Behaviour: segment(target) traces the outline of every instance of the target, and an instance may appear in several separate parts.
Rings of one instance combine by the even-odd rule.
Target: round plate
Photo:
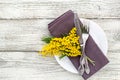
[[[100,26],[96,23],[90,20],[86,19],[80,19],[83,24],[85,24],[87,22],[88,23],[89,21],[90,33],[90,34],[96,43],[104,54],[105,56],[107,54],[108,44],[107,43],[107,39],[104,32]],[[55,58],[60,65],[61,66],[66,70],[73,73],[78,73],[78,72],[71,62],[68,58],[69,57],[65,57],[61,59],[59,59],[59,56],[55,56]]]

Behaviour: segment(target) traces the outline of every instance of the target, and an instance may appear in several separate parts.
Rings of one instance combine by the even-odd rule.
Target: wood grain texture
[[[53,20],[64,12],[70,9],[78,12],[79,16],[82,18],[88,18],[98,23],[105,32],[108,39],[108,52],[107,57],[109,58],[110,62],[109,64],[102,69],[89,79],[87,80],[120,80],[120,57],[119,59],[120,53],[120,4],[120,0],[0,0],[0,80],[74,80],[84,80],[79,75],[75,74],[73,74],[65,70],[58,64],[54,58],[44,58],[39,55],[38,55],[37,51],[41,49],[41,47],[45,44],[41,41],[41,37],[49,35],[48,29],[47,28],[47,24]]]
[[[22,19],[39,18],[55,18],[62,14],[64,12],[65,12],[70,9],[73,10],[77,11],[79,14],[79,16],[86,18],[120,18],[120,0],[76,0],[74,1],[72,0],[73,1],[69,0],[71,1],[66,0],[66,2],[62,1],[52,0],[54,1],[47,0],[43,0],[45,1],[41,0],[40,1],[38,0],[19,0],[21,1],[13,0],[4,0],[6,1],[0,0],[0,19]]]
[[[1,52],[0,55],[0,79],[3,80],[21,80],[22,77],[22,80],[39,80],[37,79],[44,80],[48,80],[46,79],[53,80],[59,80],[63,79],[68,80],[74,79],[75,80],[83,80],[79,75],[68,72],[61,67],[60,66],[56,61],[54,58],[44,58],[39,55],[35,52]],[[120,61],[119,63],[120,58],[115,56],[120,56],[118,53],[109,53],[108,56],[111,62],[107,66],[102,69],[89,79],[87,80],[109,80],[119,80],[120,76]]]
[[[0,31],[0,37],[1,35],[0,40],[1,44],[0,47],[1,45],[1,50],[20,50],[31,51],[36,50],[36,47],[38,50],[43,43],[41,40],[42,37],[44,36],[48,36],[47,23],[47,21],[45,20],[2,20],[0,23],[1,28]],[[7,49],[4,48],[7,47]],[[24,46],[27,45],[26,47]],[[33,44],[34,43],[36,44]]]
[[[44,43],[41,40],[43,36],[48,36],[49,34],[49,32],[47,28],[47,24],[51,21],[53,20],[39,19],[35,20],[37,19],[33,20],[0,20],[0,43],[1,43],[0,47],[0,51],[38,51],[42,47]],[[109,20],[111,19],[93,19],[93,21],[97,22],[105,32],[109,42],[109,51],[116,52],[116,51],[120,51],[119,49],[120,45],[119,46],[120,42],[120,31],[119,24],[120,26],[120,21],[119,19],[115,20],[117,19],[112,20],[114,19]]]
[[[5,52],[0,52],[0,79],[3,80],[21,80],[19,79],[23,78],[23,80],[36,80],[38,79],[43,80],[47,80],[48,78],[51,80],[57,80],[66,79],[70,80],[72,79],[77,80],[82,79],[81,77],[75,74],[70,73],[65,70],[59,66],[57,62],[52,58],[43,58],[40,56],[39,56],[37,52],[33,52],[36,51],[38,51],[43,45],[44,43],[40,40],[43,36],[47,35],[45,36],[49,35],[49,33],[47,29],[47,25],[50,21],[54,20],[39,19],[35,20],[0,20],[0,27],[1,25],[0,34],[0,39],[1,43],[0,48],[1,51],[7,51]],[[106,67],[101,70],[89,79],[87,80],[109,80],[107,79],[114,80],[119,80],[120,76],[120,58],[117,56],[120,56],[119,54],[120,50],[119,51],[120,43],[120,30],[119,26],[120,24],[120,20],[118,19],[93,19],[93,21],[97,22],[102,28],[105,32],[108,39],[109,48],[108,51],[108,55],[107,57],[109,58],[110,62]],[[18,52],[20,51],[28,51],[26,52]],[[15,51],[13,52],[6,52],[8,51]]]

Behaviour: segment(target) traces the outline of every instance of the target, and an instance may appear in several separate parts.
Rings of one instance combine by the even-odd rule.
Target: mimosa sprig
[[[56,38],[58,37],[46,37],[42,38],[42,42],[43,40],[46,44],[47,43],[44,47],[43,45],[42,51],[39,51],[40,54],[42,54],[42,56],[61,56],[59,58],[61,59],[66,56],[74,57],[77,56],[81,56],[81,54],[82,56],[81,49],[79,41],[80,36],[78,36],[76,32],[76,28],[74,27],[69,33],[69,34],[62,37]],[[94,66],[94,61],[92,60],[88,57],[87,56],[88,61],[90,61]]]

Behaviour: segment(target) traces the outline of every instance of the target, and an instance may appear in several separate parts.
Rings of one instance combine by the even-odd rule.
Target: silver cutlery
[[[85,53],[85,48],[86,42],[89,36],[89,23],[87,22],[85,22],[84,28],[83,25],[80,24],[79,18],[77,14],[78,13],[74,13],[74,22],[75,26],[77,29],[77,33],[80,37],[79,40],[81,48],[82,54],[80,58],[80,65],[78,69],[80,75],[84,75],[83,74],[85,71],[88,75],[90,73],[90,69],[88,65],[88,62],[87,57]],[[84,42],[83,40],[84,38]]]
[[[85,65],[84,63],[85,66],[85,71],[88,75],[90,73],[90,69],[88,65],[88,62],[87,57],[85,51],[86,41],[88,40],[89,34],[89,30],[90,32],[89,27],[89,22],[87,21],[83,23],[85,23],[85,24],[83,28],[83,29],[82,33],[83,32],[82,36],[84,40],[83,45],[83,52],[84,50],[83,55],[85,62],[84,61]]]
[[[84,39],[82,47],[82,55],[80,59],[80,65],[78,69],[78,71],[80,72],[80,76],[81,74],[82,76],[85,71],[88,75],[90,73],[90,69],[88,65],[88,62],[87,57],[85,51],[86,42],[89,36],[89,23],[87,21],[82,29],[82,38]],[[84,68],[83,69],[83,67],[84,67]]]
[[[83,51],[83,45],[82,32],[81,26],[84,26],[79,23],[79,18],[77,14],[78,13],[74,13],[74,23],[77,30],[77,34],[80,36],[79,40],[81,48],[81,51]],[[84,65],[85,61],[84,61],[82,56],[81,55],[80,61],[80,65],[78,69],[80,75],[82,75],[84,72]]]

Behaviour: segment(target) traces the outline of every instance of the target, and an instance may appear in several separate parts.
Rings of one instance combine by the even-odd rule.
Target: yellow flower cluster
[[[47,44],[43,47],[41,52],[40,53],[44,56],[49,56],[60,55],[58,56],[62,55],[71,56],[76,56],[81,55],[80,49],[80,45],[78,39],[79,41],[79,36],[77,36],[76,32],[76,28],[74,27],[69,33],[68,35],[61,38],[54,38],[49,42],[51,43]]]

